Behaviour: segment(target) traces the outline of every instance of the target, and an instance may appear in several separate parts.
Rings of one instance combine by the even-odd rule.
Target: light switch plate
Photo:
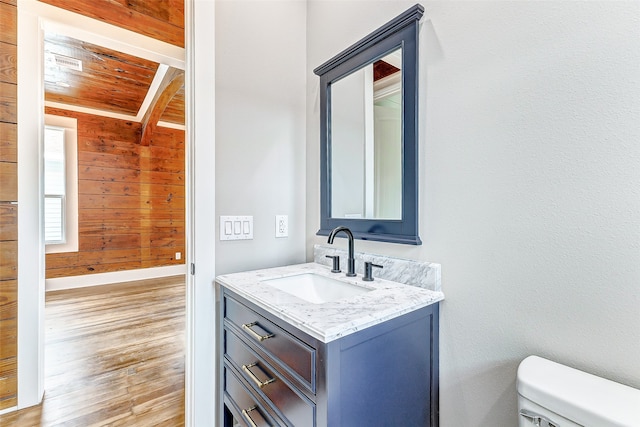
[[[232,240],[253,240],[253,216],[219,216],[219,237],[221,241]]]

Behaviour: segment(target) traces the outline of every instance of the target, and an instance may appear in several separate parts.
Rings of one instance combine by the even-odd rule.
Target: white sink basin
[[[354,296],[371,291],[371,289],[343,282],[324,276],[312,273],[305,273],[281,278],[265,280],[261,282],[312,303],[317,304],[334,301],[345,298]]]

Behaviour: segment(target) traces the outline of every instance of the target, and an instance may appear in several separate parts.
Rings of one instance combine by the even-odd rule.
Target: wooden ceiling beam
[[[149,146],[154,132],[157,127],[158,122],[168,104],[184,85],[184,71],[174,68],[169,68],[156,93],[149,107],[142,120],[142,133],[140,142],[142,146]]]

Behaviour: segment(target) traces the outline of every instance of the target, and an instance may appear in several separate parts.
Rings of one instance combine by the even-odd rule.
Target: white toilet
[[[517,376],[519,427],[540,426],[545,427],[640,427],[640,390],[589,374],[548,360],[537,356],[529,356],[520,363]]]

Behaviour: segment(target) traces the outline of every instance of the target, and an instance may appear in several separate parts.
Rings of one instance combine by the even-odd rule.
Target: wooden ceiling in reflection
[[[149,102],[157,95],[149,91],[157,87],[168,67],[154,62],[66,36],[52,33],[45,33],[44,47],[45,55],[45,101],[64,108],[63,104],[70,109],[87,108],[108,113],[114,113],[139,119],[145,115]],[[46,3],[127,29],[184,48],[184,4],[182,0],[39,0]],[[160,118],[161,122],[184,125],[185,92],[183,86],[169,102]],[[57,64],[53,55],[59,55],[62,59],[69,58],[82,60],[82,71],[76,70]]]
[[[400,69],[389,63],[382,60],[377,60],[373,65],[374,81],[377,81],[383,78],[391,75],[397,73]]]

